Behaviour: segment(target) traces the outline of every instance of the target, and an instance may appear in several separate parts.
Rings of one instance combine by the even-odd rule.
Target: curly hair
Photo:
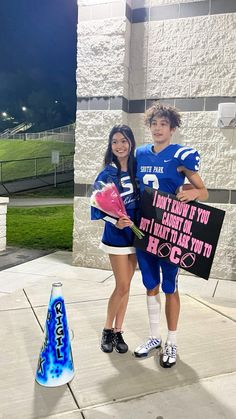
[[[150,127],[153,118],[156,117],[162,117],[166,118],[169,122],[170,124],[170,128],[173,128],[180,127],[181,123],[181,116],[178,110],[170,105],[162,105],[161,103],[157,102],[156,102],[148,109],[146,110],[145,115],[145,124]]]

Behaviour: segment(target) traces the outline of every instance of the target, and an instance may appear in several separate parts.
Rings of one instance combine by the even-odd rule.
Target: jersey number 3
[[[157,176],[153,174],[145,174],[143,178],[143,183],[148,186],[154,189],[158,190],[159,188],[159,182]]]

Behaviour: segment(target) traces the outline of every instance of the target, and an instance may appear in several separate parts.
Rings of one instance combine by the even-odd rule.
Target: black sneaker
[[[177,346],[168,342],[166,342],[160,358],[160,365],[164,368],[170,368],[176,364],[177,352]]]
[[[103,329],[101,343],[101,349],[103,352],[110,353],[113,351],[113,338],[114,336],[113,329]]]
[[[122,335],[123,332],[115,332],[117,333],[113,333],[113,343],[115,350],[119,353],[126,353],[128,350],[128,345],[125,343],[123,338]]]

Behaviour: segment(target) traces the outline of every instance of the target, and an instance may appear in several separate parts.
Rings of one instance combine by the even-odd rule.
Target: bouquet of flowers
[[[123,216],[127,216],[127,214],[124,203],[120,195],[116,186],[113,182],[107,183],[107,184],[101,181],[97,181],[95,184],[95,187],[91,197],[90,202],[91,206],[95,207],[114,218],[119,218]],[[136,236],[140,239],[144,238],[144,234],[133,222],[130,227]]]

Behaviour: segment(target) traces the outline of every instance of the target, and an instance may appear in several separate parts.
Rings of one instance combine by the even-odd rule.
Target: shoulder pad
[[[197,150],[194,149],[186,146],[187,147],[180,147],[173,156],[178,160],[179,164],[185,167],[190,170],[197,171],[199,170],[200,162],[200,156]]]

